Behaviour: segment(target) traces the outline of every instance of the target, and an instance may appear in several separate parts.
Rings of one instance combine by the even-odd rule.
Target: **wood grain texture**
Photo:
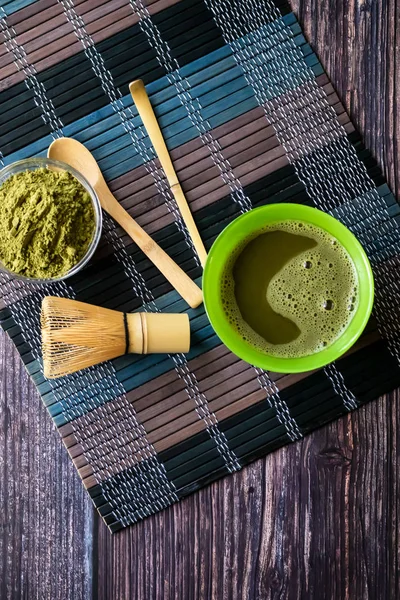
[[[93,530],[93,512],[92,505],[49,417],[9,338],[2,334],[0,338],[0,535],[0,598],[59,599],[90,597],[92,581]]]
[[[225,478],[165,511],[113,537],[100,525],[98,541],[99,576],[97,583],[97,598],[153,598],[171,600],[176,598],[227,599],[235,598],[290,599],[394,599],[398,590],[398,509],[399,475],[396,455],[399,439],[396,425],[400,396],[394,395],[374,402],[350,416],[316,432],[301,442],[287,447],[249,466],[241,473]]]
[[[1,512],[0,549],[0,598],[59,600],[97,598],[101,600],[249,599],[390,600],[400,597],[400,499],[399,431],[400,393],[391,394],[316,432],[297,444],[286,447],[230,477],[225,478],[152,518],[113,536],[94,514],[76,473],[10,342],[1,334],[0,493]],[[400,0],[293,0],[293,6],[348,110],[386,173],[393,190],[398,194],[400,181],[398,154],[400,138],[397,98],[400,69],[399,42],[396,28],[400,22]]]

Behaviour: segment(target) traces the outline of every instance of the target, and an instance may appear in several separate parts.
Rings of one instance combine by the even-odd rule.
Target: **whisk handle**
[[[189,319],[187,314],[157,313],[132,313],[127,315],[128,335],[127,344],[129,353],[147,354],[156,353],[187,353],[190,348],[190,326]]]

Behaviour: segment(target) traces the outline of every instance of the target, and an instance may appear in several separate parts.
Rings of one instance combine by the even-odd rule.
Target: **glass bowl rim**
[[[100,240],[102,229],[102,211],[99,199],[95,191],[84,175],[71,166],[64,162],[44,157],[34,157],[15,161],[3,167],[0,171],[0,186],[10,177],[16,173],[22,172],[25,170],[32,171],[50,165],[71,173],[83,186],[89,194],[93,206],[95,221],[93,237],[84,256],[67,272],[57,277],[51,278],[31,278],[14,272],[8,269],[0,262],[0,271],[9,275],[14,279],[34,284],[41,285],[63,281],[76,274],[83,269],[92,257],[97,247]]]

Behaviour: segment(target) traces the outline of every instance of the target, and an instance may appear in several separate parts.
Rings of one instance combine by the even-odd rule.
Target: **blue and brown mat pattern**
[[[97,509],[113,533],[167,506],[215,479],[242,468],[246,464],[400,385],[399,302],[399,207],[370,152],[364,146],[287,2],[275,0],[0,0],[0,165],[27,157],[45,156],[48,145],[59,136],[71,136],[85,144],[93,153],[118,200],[195,281],[201,283],[201,268],[128,90],[128,83],[143,78],[206,248],[232,219],[252,207],[275,202],[297,202],[320,208],[339,218],[360,238],[372,262],[377,285],[374,316],[356,347],[346,356],[319,372],[287,376],[263,372],[240,361],[222,345],[209,325],[203,307],[190,311],[193,347],[187,356],[126,356],[59,380],[48,381],[43,377],[40,353],[39,311],[42,297],[48,294],[65,296],[119,310],[186,311],[185,303],[124,233],[107,218],[102,243],[91,265],[78,276],[42,289],[1,277],[1,322],[16,346]]]

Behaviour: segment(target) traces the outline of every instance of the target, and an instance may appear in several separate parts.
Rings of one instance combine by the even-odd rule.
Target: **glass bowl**
[[[102,212],[100,202],[94,190],[84,176],[79,173],[75,169],[63,162],[50,159],[37,157],[18,161],[11,164],[0,170],[0,186],[11,176],[18,173],[28,171],[33,171],[40,168],[52,168],[69,172],[78,180],[88,193],[91,199],[94,213],[95,223],[92,239],[89,245],[86,253],[77,264],[73,266],[70,270],[58,277],[46,279],[31,278],[14,272],[7,269],[0,260],[0,271],[7,273],[15,279],[40,284],[46,284],[64,280],[76,274],[84,268],[93,255],[100,240],[102,228]]]

